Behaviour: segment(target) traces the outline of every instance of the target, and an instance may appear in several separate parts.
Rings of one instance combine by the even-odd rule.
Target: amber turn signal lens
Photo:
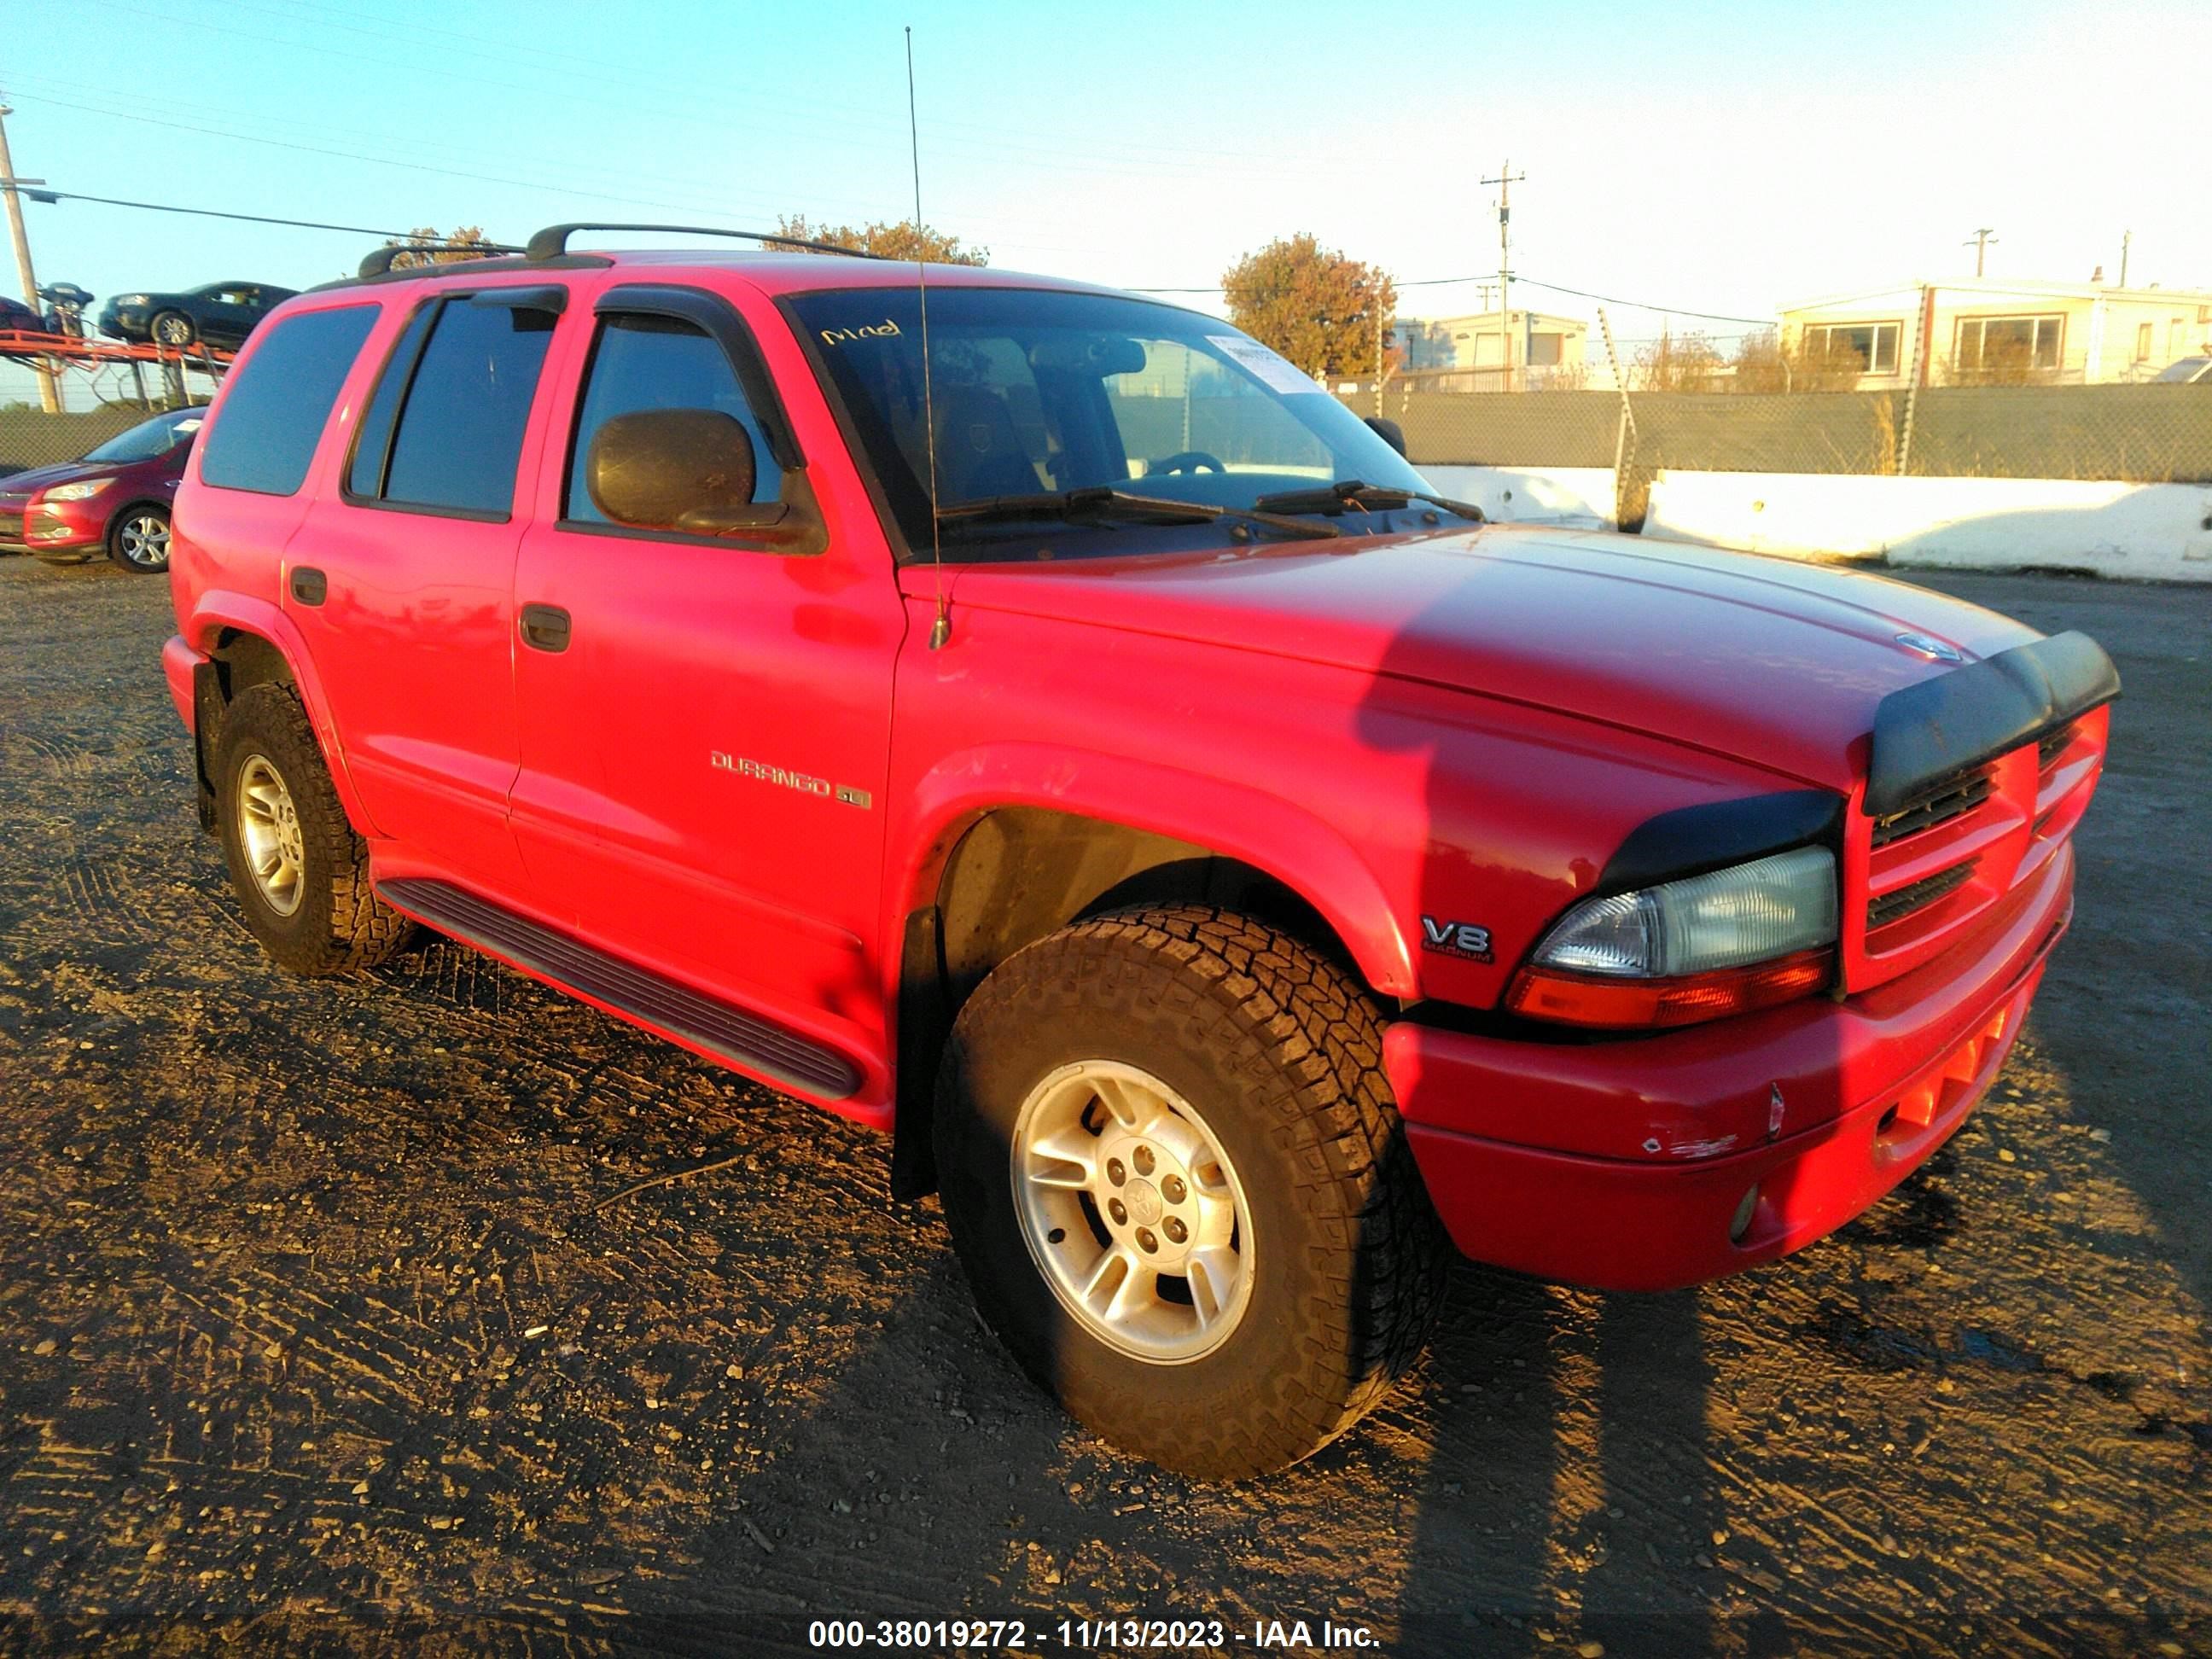
[[[1506,997],[1510,1010],[1528,1018],[1585,1026],[1619,1029],[1650,1029],[1687,1024],[1739,1013],[1796,999],[1828,984],[1833,971],[1833,951],[1826,949],[1800,953],[1765,963],[1670,979],[1626,980],[1532,967],[1521,970]]]

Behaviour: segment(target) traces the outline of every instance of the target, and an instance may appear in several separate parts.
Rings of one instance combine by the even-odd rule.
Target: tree
[[[1315,376],[1374,373],[1378,328],[1387,337],[1395,319],[1395,291],[1388,273],[1320,246],[1313,234],[1300,233],[1247,254],[1224,274],[1223,285],[1232,323]]]
[[[491,257],[493,252],[480,226],[459,227],[448,235],[442,235],[433,226],[412,229],[403,241],[388,239],[384,246],[403,247],[409,250],[394,257],[391,268],[405,269]]]
[[[988,249],[961,243],[957,237],[910,219],[890,224],[872,221],[864,227],[812,225],[804,215],[779,216],[776,229],[782,234],[896,259],[976,266],[988,264]],[[772,240],[764,245],[775,250],[808,252],[817,251]]]
[[[1718,389],[1726,364],[1720,353],[1704,333],[1694,332],[1678,337],[1668,332],[1640,347],[1633,362],[1637,388],[1647,392],[1703,392]]]
[[[1854,390],[1866,368],[1865,362],[1846,344],[1835,343],[1832,334],[1820,334],[1820,346],[1801,339],[1785,346],[1772,330],[1747,334],[1739,343],[1729,390],[1746,392],[1777,392]]]

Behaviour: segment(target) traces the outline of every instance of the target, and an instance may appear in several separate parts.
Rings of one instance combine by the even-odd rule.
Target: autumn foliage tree
[[[988,248],[961,243],[957,237],[910,219],[895,223],[872,222],[862,227],[814,225],[803,215],[780,216],[776,228],[781,234],[900,260],[980,266],[988,264]],[[782,251],[814,252],[772,240],[765,246]]]
[[[408,250],[395,256],[392,263],[393,269],[407,269],[492,256],[493,252],[480,226],[459,227],[449,234],[442,234],[434,227],[422,227],[410,231],[404,240],[387,239],[386,245]]]
[[[1223,285],[1232,323],[1318,379],[1334,374],[1373,373],[1379,328],[1386,337],[1395,320],[1395,292],[1389,274],[1321,246],[1311,234],[1301,233],[1249,253],[1224,273]]]

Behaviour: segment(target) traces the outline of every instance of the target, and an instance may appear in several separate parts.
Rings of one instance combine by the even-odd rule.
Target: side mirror
[[[585,478],[590,498],[609,520],[632,526],[716,535],[750,525],[767,526],[783,517],[781,506],[752,502],[757,474],[751,439],[739,422],[725,413],[700,408],[636,410],[607,419],[595,432],[586,456]]]
[[[1407,442],[1401,428],[1397,422],[1379,416],[1364,416],[1364,423],[1373,430],[1402,458],[1407,457]]]

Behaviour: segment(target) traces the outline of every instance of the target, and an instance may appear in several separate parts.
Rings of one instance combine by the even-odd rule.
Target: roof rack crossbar
[[[566,252],[568,236],[579,231],[597,230],[698,234],[753,240],[766,244],[866,258],[881,258],[884,256],[836,245],[790,235],[691,225],[580,222],[553,225],[539,230],[531,237],[524,252],[533,262],[559,258]]]
[[[395,259],[402,255],[420,255],[465,252],[476,258],[519,253],[524,251],[512,245],[485,243],[415,245],[398,242],[380,246],[362,258],[356,274],[360,279],[385,275],[390,271]],[[441,261],[437,263],[463,263],[459,261]]]

